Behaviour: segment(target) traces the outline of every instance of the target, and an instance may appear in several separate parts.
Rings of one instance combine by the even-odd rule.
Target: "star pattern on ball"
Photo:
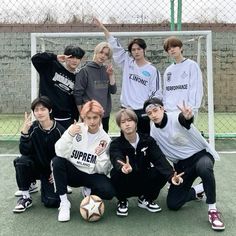
[[[89,218],[93,217],[95,215],[101,216],[100,207],[102,203],[102,202],[98,200],[95,200],[91,195],[88,202],[81,207],[86,210],[87,216]]]

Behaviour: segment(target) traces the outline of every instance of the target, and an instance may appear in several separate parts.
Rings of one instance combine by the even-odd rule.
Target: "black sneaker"
[[[17,202],[17,204],[13,210],[14,213],[19,213],[23,212],[28,208],[32,206],[32,200],[31,198],[27,198],[21,197]]]
[[[143,197],[139,197],[138,200],[138,206],[141,208],[147,209],[148,211],[153,212],[158,212],[162,210],[161,207],[152,200],[148,200]]]
[[[119,216],[127,216],[128,214],[128,201],[127,199],[123,201],[118,201],[117,206],[117,210],[116,214]]]

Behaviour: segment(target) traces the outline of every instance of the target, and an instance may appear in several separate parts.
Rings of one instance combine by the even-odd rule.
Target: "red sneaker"
[[[216,210],[212,210],[208,211],[209,222],[211,223],[212,229],[217,230],[224,230],[225,228],[225,226],[223,222],[220,217],[221,215],[221,213]]]

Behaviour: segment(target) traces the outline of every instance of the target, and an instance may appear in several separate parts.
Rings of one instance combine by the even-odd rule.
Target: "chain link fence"
[[[203,0],[199,1],[195,0],[148,0],[144,1],[136,0],[122,0],[118,1],[108,0],[63,0],[2,0],[0,12],[0,27],[12,25],[20,25],[24,24],[41,26],[52,25],[75,24],[85,27],[91,24],[92,17],[96,16],[109,26],[113,26],[117,32],[116,24],[122,27],[128,24],[132,24],[131,31],[144,31],[150,28],[150,25],[165,25],[164,31],[178,29],[178,24],[182,24],[188,30],[198,30],[203,24],[210,28],[212,24],[218,27],[216,31],[221,33],[213,33],[213,61],[214,83],[215,121],[216,137],[236,137],[236,83],[235,79],[236,73],[236,35],[235,30],[226,33],[226,26],[236,25],[236,0]],[[22,124],[24,111],[29,111],[30,103],[30,29],[27,33],[0,32],[2,54],[0,58],[0,70],[1,78],[0,95],[1,99],[0,112],[0,139],[18,139],[19,131]],[[147,54],[149,60],[156,65],[162,74],[167,65],[171,63],[164,52],[162,46],[164,38],[159,38],[157,43],[154,39],[146,38],[149,50]],[[206,79],[206,58],[204,44],[202,44],[202,53],[198,56],[197,38],[193,36],[189,38],[182,38],[185,43],[185,56],[196,60],[200,55],[203,75]],[[58,54],[62,52],[66,44],[71,43],[71,40],[62,42],[58,39],[46,39],[46,46],[41,43],[37,45],[38,52],[44,49]],[[78,39],[76,44],[82,44],[86,52],[86,59],[91,59],[96,42],[88,38],[83,40]],[[203,132],[207,132],[207,115],[206,111],[207,101],[207,94],[205,94],[201,110],[201,115],[198,120],[202,120],[200,128]],[[119,107],[119,95],[121,84],[119,84],[118,95],[113,97],[114,113]],[[112,132],[119,132],[112,118],[111,127]],[[128,37],[122,40],[125,48],[130,39]],[[120,81],[120,71],[116,68],[117,81]],[[193,27],[195,23],[198,27]],[[205,92],[207,84],[205,83]]]

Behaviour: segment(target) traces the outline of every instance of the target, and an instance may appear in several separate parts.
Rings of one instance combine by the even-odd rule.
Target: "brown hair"
[[[121,110],[116,113],[115,118],[117,124],[120,128],[121,118],[124,113],[126,115],[137,124],[138,120],[137,116],[134,111],[128,108],[122,108]]]
[[[172,47],[178,47],[182,48],[183,44],[181,40],[173,36],[170,37],[166,39],[165,39],[163,47],[166,52],[168,52],[168,50]]]

